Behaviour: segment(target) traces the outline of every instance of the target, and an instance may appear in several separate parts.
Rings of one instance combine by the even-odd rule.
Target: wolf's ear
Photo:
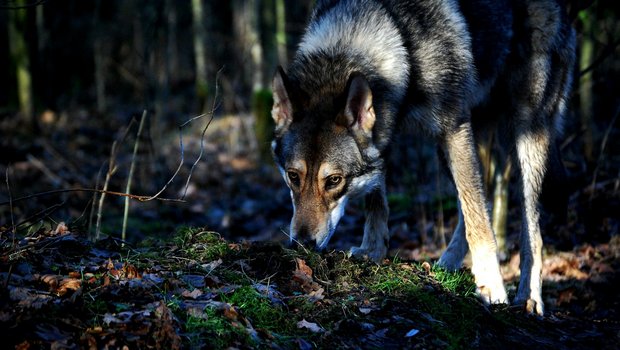
[[[286,86],[288,82],[286,74],[281,67],[278,67],[272,82],[273,100],[274,101],[271,113],[275,123],[275,131],[276,135],[285,131],[292,122],[293,114],[292,106]]]
[[[369,84],[363,75],[359,74],[354,74],[350,79],[346,104],[344,111],[344,118],[340,119],[341,124],[346,123],[346,126],[357,133],[361,132],[368,137],[372,136],[372,131],[375,121],[375,114],[372,103],[372,93]]]

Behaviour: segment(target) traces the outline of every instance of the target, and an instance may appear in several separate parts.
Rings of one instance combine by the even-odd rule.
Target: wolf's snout
[[[301,243],[305,245],[307,245],[312,242],[312,238],[311,231],[308,225],[303,224],[296,227],[296,239]]]

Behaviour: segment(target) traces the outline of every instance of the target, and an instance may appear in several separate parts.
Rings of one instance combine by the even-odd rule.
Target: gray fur
[[[540,230],[538,204],[543,180],[555,137],[559,134],[570,88],[574,61],[575,35],[567,20],[561,0],[427,0],[409,1],[387,0],[319,0],[287,75],[281,69],[274,78],[274,106],[272,114],[276,123],[276,136],[272,145],[275,160],[290,189],[295,212],[291,225],[291,237],[307,236],[322,250],[334,232],[348,198],[364,195],[366,202],[366,221],[362,246],[351,250],[352,255],[380,261],[386,254],[389,235],[383,158],[394,129],[405,125],[433,136],[444,151],[457,189],[459,202],[459,224],[439,263],[450,269],[459,268],[468,249],[472,252],[472,268],[479,295],[488,303],[507,302],[497,259],[497,249],[482,188],[475,136],[482,129],[499,126],[506,153],[514,152],[522,180],[523,228],[521,243],[521,279],[515,302],[524,305],[529,312],[543,314],[541,291],[542,241]]]

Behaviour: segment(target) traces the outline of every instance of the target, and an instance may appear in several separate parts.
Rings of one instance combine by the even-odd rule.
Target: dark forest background
[[[106,234],[117,236],[127,229],[127,240],[140,240],[151,235],[167,235],[180,225],[202,225],[235,239],[284,240],[291,212],[289,195],[269,156],[271,78],[278,65],[286,66],[293,54],[314,3],[310,0],[155,1],[5,0],[0,1],[0,98],[0,172],[5,180],[0,195],[0,225],[15,225],[26,233],[62,221],[94,238]],[[606,242],[619,231],[620,129],[617,121],[620,110],[620,25],[618,8],[613,0],[585,1],[567,1],[567,10],[578,33],[578,66],[564,136],[559,142],[570,179],[563,189],[570,200],[568,215],[546,222],[546,242],[565,250],[584,242]],[[406,257],[417,257],[413,252],[443,246],[455,224],[454,192],[430,140],[405,133],[397,136],[403,146],[393,151],[390,168],[390,223],[394,238],[393,247]],[[152,195],[165,188],[159,199],[184,198],[184,202],[155,200],[144,202],[131,200],[127,224],[122,220],[126,197],[78,190],[40,195],[34,194],[61,189],[104,189],[127,193],[127,179],[134,179],[129,192],[138,195]],[[362,204],[353,203],[342,223],[334,247],[343,247],[360,238]],[[514,246],[509,236],[518,235],[519,209],[510,204],[504,223],[508,237],[507,250]],[[490,198],[501,181],[494,158],[485,161]],[[503,193],[513,205],[517,190]],[[519,184],[504,176],[506,190]],[[183,123],[203,114],[182,128]]]

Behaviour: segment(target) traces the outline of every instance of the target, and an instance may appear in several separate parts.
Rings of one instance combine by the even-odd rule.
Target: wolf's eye
[[[333,176],[329,176],[326,180],[326,186],[329,190],[330,189],[335,187],[341,183],[343,179],[342,176],[338,175],[331,175]]]
[[[290,171],[287,172],[287,173],[289,180],[293,185],[298,186],[299,186],[299,180],[300,182],[299,176],[296,172]]]

